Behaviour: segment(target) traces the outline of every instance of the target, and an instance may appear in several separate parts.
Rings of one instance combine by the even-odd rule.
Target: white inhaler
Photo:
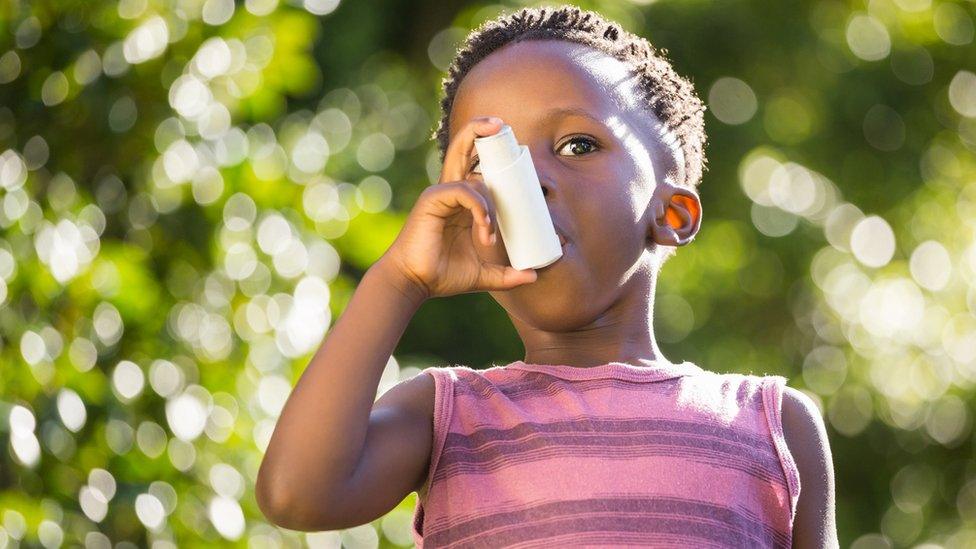
[[[479,157],[479,166],[495,206],[497,224],[512,267],[519,270],[541,268],[553,263],[563,255],[562,248],[549,213],[538,177],[527,146],[518,144],[510,126],[504,124],[498,133],[489,136],[477,137],[474,141]]]

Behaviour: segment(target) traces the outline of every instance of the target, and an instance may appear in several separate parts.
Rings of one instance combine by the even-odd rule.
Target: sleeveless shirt
[[[433,443],[424,499],[417,499],[411,532],[417,547],[536,547],[573,546],[760,547],[789,548],[801,479],[782,432],[781,407],[785,376],[709,372],[690,362],[639,360],[639,365],[617,362],[591,367],[516,362],[479,371],[465,366],[430,367],[421,371],[434,377]]]

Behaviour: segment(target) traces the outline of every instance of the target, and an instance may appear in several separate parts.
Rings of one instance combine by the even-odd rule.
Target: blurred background
[[[437,124],[441,81],[461,37],[482,21],[529,3],[365,0],[3,0],[0,14],[0,547],[408,547],[416,493],[373,523],[337,532],[303,533],[270,526],[255,504],[254,479],[273,427],[291,388],[364,273],[392,242],[419,193],[438,178],[440,166],[431,133]],[[821,405],[833,449],[839,535],[843,547],[976,547],[976,466],[972,432],[976,382],[976,3],[970,0],[758,1],[605,0],[580,2],[666,49],[678,72],[692,80],[706,104],[709,168],[700,189],[705,218],[698,238],[667,263],[660,277],[655,309],[658,342],[670,361],[688,360],[712,371],[783,375]],[[378,394],[427,366],[460,364],[481,368],[524,358],[521,343],[502,310],[486,293],[428,301],[413,320],[385,370]]]

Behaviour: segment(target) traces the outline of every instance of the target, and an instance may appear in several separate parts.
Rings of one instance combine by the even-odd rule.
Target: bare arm
[[[424,300],[403,283],[379,261],[367,271],[349,303],[312,359],[291,394],[279,418],[259,471],[256,488],[257,501],[263,513],[276,524],[291,529],[332,529],[333,523],[357,502],[343,498],[347,481],[351,478],[366,444],[367,429],[372,419],[384,433],[393,430],[404,434],[397,440],[408,445],[392,456],[391,464],[397,467],[383,476],[383,483],[373,483],[376,492],[364,495],[384,504],[396,499],[391,508],[413,489],[414,479],[420,477],[425,464],[418,452],[430,446],[419,437],[410,437],[404,430],[415,416],[399,415],[389,408],[371,414],[382,371],[410,320]]]
[[[461,180],[475,137],[497,131],[501,124],[482,117],[471,120],[450,143],[440,183],[423,190],[392,247],[367,272],[348,305],[306,368],[283,409],[259,471],[256,488],[257,502],[263,513],[278,526],[301,530],[331,530],[363,524],[385,514],[426,480],[431,448],[433,381],[427,374],[401,383],[373,403],[382,371],[414,313],[426,299],[485,290],[506,290],[537,280],[534,269],[520,271],[503,263],[506,259],[502,242],[492,238],[494,208],[484,182]]]
[[[831,452],[824,422],[819,409],[810,397],[797,389],[786,387],[783,395],[782,412],[784,435],[800,474],[801,488],[793,528],[793,547],[801,549],[812,548],[839,548],[835,516],[835,485]]]

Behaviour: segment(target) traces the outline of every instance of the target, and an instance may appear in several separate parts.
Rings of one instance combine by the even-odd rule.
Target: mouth
[[[565,246],[569,241],[565,234],[563,230],[559,225],[554,223],[554,230],[558,237],[561,247],[565,247]]]

